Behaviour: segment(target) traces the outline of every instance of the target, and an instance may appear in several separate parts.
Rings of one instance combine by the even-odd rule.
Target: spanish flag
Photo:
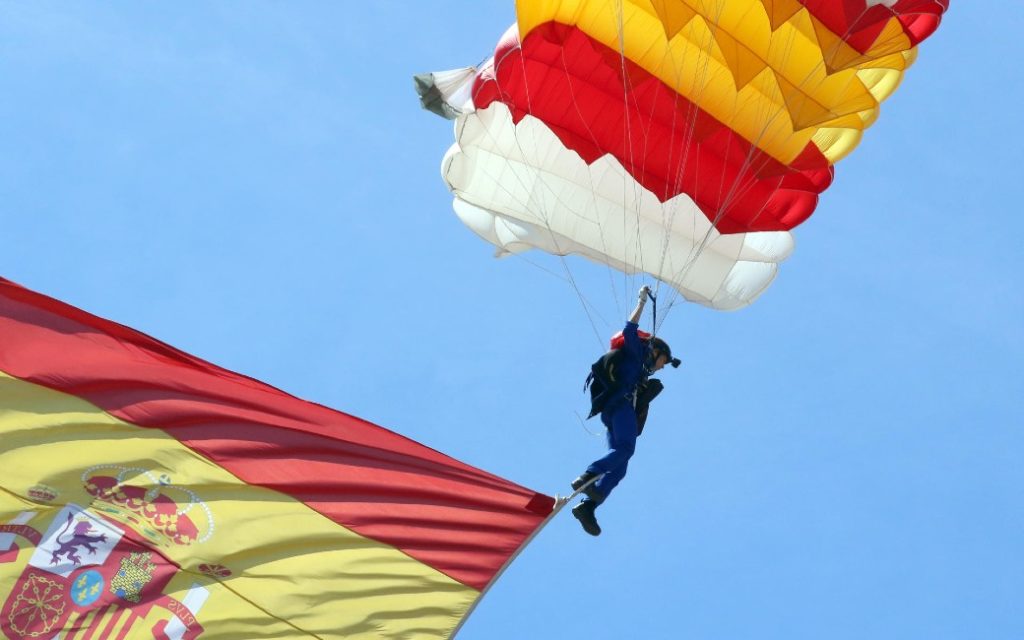
[[[0,279],[0,636],[13,640],[36,638],[71,640],[138,638],[248,640],[259,638],[449,638],[500,571],[553,512],[555,500],[458,461],[376,425],[293,396],[255,380],[211,364],[128,328]]]

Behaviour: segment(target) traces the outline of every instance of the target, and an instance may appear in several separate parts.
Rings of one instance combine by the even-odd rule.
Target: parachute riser
[[[648,296],[652,302],[652,323],[651,338],[656,337],[657,333],[657,299],[653,292],[648,288]]]

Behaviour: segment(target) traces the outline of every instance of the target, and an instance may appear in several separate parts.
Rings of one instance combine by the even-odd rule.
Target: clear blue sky
[[[353,413],[540,491],[557,494],[604,446],[595,424],[581,425],[583,376],[602,347],[572,288],[529,261],[491,259],[492,250],[456,221],[437,166],[451,139],[451,125],[419,109],[410,78],[414,73],[473,64],[485,57],[514,16],[512,1],[375,2],[0,2],[0,274],[307,398]],[[752,307],[732,314],[677,306],[661,331],[686,363],[669,374],[626,480],[600,513],[605,535],[592,540],[566,512],[537,538],[481,604],[459,638],[494,640],[532,638],[756,640],[1014,640],[1024,637],[1024,372],[1024,238],[1019,66],[1024,15],[1019,3],[955,0],[944,21],[855,154],[842,163],[814,218],[797,230],[797,249],[772,288]],[[610,288],[605,270],[569,260],[587,298],[601,310],[600,334],[615,331],[641,278]]]

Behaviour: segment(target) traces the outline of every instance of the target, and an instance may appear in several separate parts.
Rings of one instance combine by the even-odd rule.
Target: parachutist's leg
[[[602,413],[602,421],[608,428],[608,443],[610,451],[603,457],[591,464],[586,473],[597,474],[605,474],[592,486],[599,499],[594,499],[599,505],[625,476],[629,460],[634,453],[637,434],[636,416],[632,406],[628,403],[622,403],[617,407]]]
[[[627,471],[628,463],[624,462],[619,466],[605,474],[594,486],[595,491],[606,499],[611,492],[621,481],[625,476]],[[598,503],[603,502],[603,499]]]

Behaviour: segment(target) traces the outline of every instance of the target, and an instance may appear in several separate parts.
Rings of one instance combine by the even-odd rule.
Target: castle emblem
[[[156,566],[151,560],[153,554],[149,552],[132,553],[127,557],[121,559],[120,568],[111,583],[110,592],[122,599],[135,603],[140,602],[140,595],[144,587],[153,580],[153,574]]]

